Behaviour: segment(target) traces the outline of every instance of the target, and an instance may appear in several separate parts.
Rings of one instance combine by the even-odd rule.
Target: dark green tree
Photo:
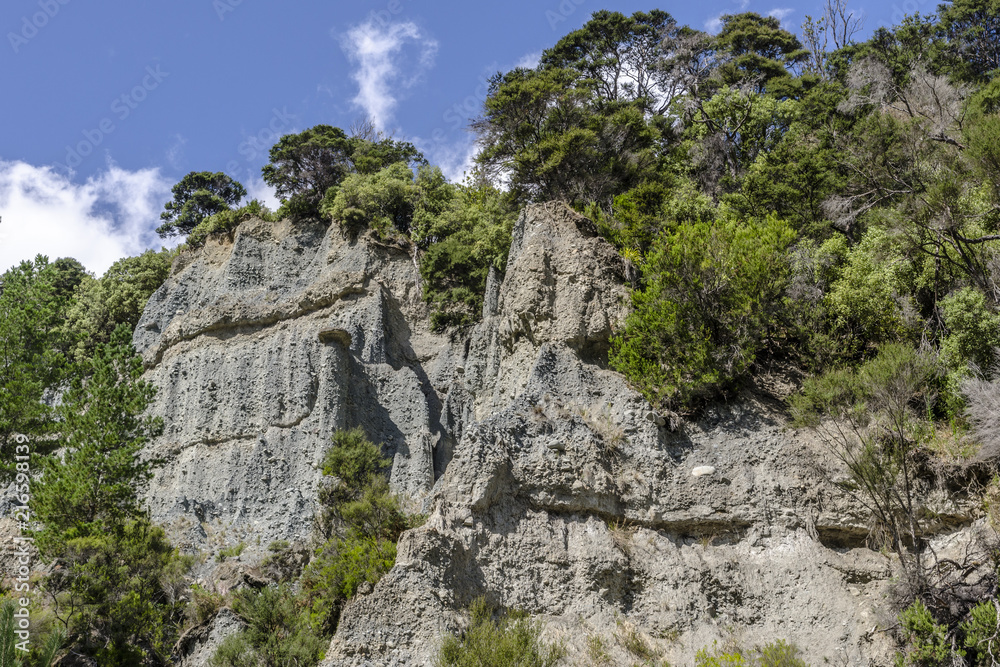
[[[42,554],[56,555],[67,539],[114,532],[145,515],[140,502],[140,495],[151,477],[155,461],[140,456],[143,446],[162,431],[162,421],[145,414],[155,395],[155,387],[142,379],[142,362],[132,349],[130,328],[121,325],[112,335],[109,342],[97,347],[92,358],[86,362],[86,372],[76,377],[58,407],[60,440],[64,453],[46,461],[43,476],[34,487],[33,508],[42,526],[36,534],[36,541]]]
[[[540,68],[570,69],[579,73],[583,80],[581,84],[590,87],[600,102],[610,104],[617,102],[638,103],[645,112],[664,114],[673,98],[675,84],[660,64],[663,54],[661,46],[663,39],[676,30],[676,22],[666,11],[654,10],[648,13],[638,12],[629,17],[617,12],[601,10],[595,12],[585,26],[561,39],[555,46],[544,53],[540,62]]]
[[[809,55],[795,35],[781,28],[779,19],[772,17],[763,17],[753,11],[734,15],[726,15],[721,18],[722,28],[715,40],[715,48],[720,52],[723,61],[718,69],[718,76],[724,84],[731,85],[749,84],[759,90],[765,90],[773,80],[789,76],[791,68],[805,62]]]
[[[947,40],[946,52],[964,79],[975,81],[983,81],[1000,69],[1000,0],[954,0],[948,4],[939,5],[940,28]]]
[[[411,144],[390,139],[369,131],[350,137],[341,129],[327,125],[318,125],[299,134],[283,136],[270,150],[270,163],[262,168],[263,180],[276,189],[276,193],[283,203],[282,212],[296,217],[317,215],[323,198],[331,187],[337,186],[351,173],[373,174],[392,164],[399,162],[415,165],[426,163],[421,153]]]
[[[3,274],[0,284],[0,451],[3,455],[0,471],[7,476],[13,469],[12,438],[19,435],[30,438],[33,442],[32,451],[40,454],[55,445],[49,437],[53,424],[52,409],[43,399],[47,391],[55,389],[64,381],[69,371],[63,350],[67,349],[71,338],[64,325],[65,310],[70,299],[66,292],[77,277],[72,267],[69,272],[73,277],[67,281],[67,264],[50,264],[45,256],[39,256],[33,261],[25,261]]]
[[[158,461],[142,456],[143,447],[162,430],[162,421],[146,414],[156,389],[141,379],[142,363],[132,348],[130,329],[123,325],[116,330],[108,343],[99,346],[63,395],[59,406],[58,441],[62,451],[44,459],[41,476],[33,486],[32,509],[39,526],[33,533],[42,559],[56,566],[42,585],[52,599],[57,616],[67,625],[74,651],[96,658],[103,665],[165,664],[183,610],[175,594],[183,564],[160,528],[151,525],[139,499]]]
[[[96,345],[108,342],[116,328],[123,324],[134,330],[150,297],[168,277],[174,253],[166,250],[155,252],[150,250],[140,255],[121,259],[114,263],[100,279],[86,277],[78,287],[75,302],[67,308],[66,317],[68,326],[75,334],[74,358],[83,359],[89,356]]]
[[[222,172],[191,172],[172,188],[173,200],[165,205],[165,210],[160,217],[164,222],[156,231],[163,238],[188,234],[205,218],[230,209],[241,201],[247,194],[245,187]]]

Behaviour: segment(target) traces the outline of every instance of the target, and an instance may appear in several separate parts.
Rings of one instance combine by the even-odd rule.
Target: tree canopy
[[[245,188],[238,182],[221,172],[190,172],[172,188],[173,200],[165,204],[165,210],[160,217],[164,222],[156,231],[163,238],[188,234],[206,218],[232,208],[247,195]]]

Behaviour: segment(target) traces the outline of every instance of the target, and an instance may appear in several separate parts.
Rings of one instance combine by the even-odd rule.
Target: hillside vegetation
[[[737,392],[771,367],[793,368],[808,378],[788,403],[797,425],[815,428],[851,475],[845,487],[868,509],[884,546],[903,568],[898,605],[901,665],[995,664],[998,551],[987,551],[993,572],[969,582],[925,550],[921,516],[912,502],[926,467],[994,462],[1000,443],[996,412],[1000,392],[1000,4],[995,0],[957,0],[857,41],[856,25],[840,0],[794,35],[773,18],[750,12],[724,16],[717,35],[679,25],[664,10],[623,14],[603,10],[543,53],[537,66],[496,73],[474,130],[479,144],[475,167],[463,183],[450,183],[413,145],[362,126],[349,133],[326,124],[280,138],[262,175],[284,203],[271,213],[227,175],[195,171],[178,184],[162,216],[161,236],[185,236],[187,253],[250,218],[326,221],[348,236],[397,247],[417,261],[433,328],[458,332],[480,319],[490,269],[504,273],[516,216],[526,203],[561,199],[588,217],[628,262],[633,279],[632,313],[614,337],[608,359],[658,410],[693,416],[708,402]],[[45,635],[102,665],[168,664],[179,633],[226,601],[249,623],[215,659],[221,665],[316,664],[348,598],[389,571],[400,532],[412,524],[388,489],[379,452],[360,432],[341,433],[326,464],[342,484],[321,499],[315,549],[276,586],[223,601],[193,590],[184,573],[193,565],[148,518],[139,500],[158,462],[140,455],[164,425],[143,415],[155,395],[129,340],[147,299],[167,279],[175,252],[151,252],[120,260],[98,279],[72,259],[30,258],[3,274],[0,295],[0,449],[5,481],[32,485],[32,536],[49,574],[37,575],[46,605],[31,660],[50,661]],[[442,664],[463,664],[464,647],[514,628],[525,641],[537,641],[537,627],[525,621],[494,621],[479,603],[469,635],[448,642]],[[31,441],[30,478],[15,466],[14,450],[23,434]],[[698,664],[740,664],[705,651]],[[275,559],[292,558],[286,545],[275,545]],[[354,477],[340,468],[362,465]]]

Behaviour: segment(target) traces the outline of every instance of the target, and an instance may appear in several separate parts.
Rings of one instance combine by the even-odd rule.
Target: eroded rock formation
[[[615,659],[631,665],[611,634],[633,626],[673,664],[691,664],[695,650],[734,631],[755,644],[780,638],[797,643],[812,663],[863,664],[884,661],[890,648],[886,634],[875,631],[877,610],[892,574],[888,559],[864,547],[865,515],[827,480],[824,450],[785,426],[778,402],[758,396],[711,407],[699,421],[675,429],[605,364],[610,337],[629,311],[626,264],[586,220],[559,203],[528,207],[518,220],[506,275],[490,275],[482,321],[469,331],[445,335],[431,332],[415,263],[404,249],[344,238],[336,226],[251,222],[179,259],[168,282],[152,297],[134,338],[160,391],[155,408],[168,426],[153,452],[168,459],[150,489],[150,510],[188,545],[206,548],[244,540],[253,555],[273,540],[308,539],[319,473],[315,468],[336,429],[360,425],[393,457],[392,487],[430,519],[402,536],[395,568],[371,590],[365,590],[346,607],[324,665],[430,665],[443,633],[460,628],[463,608],[476,596],[544,618],[547,637],[565,640],[571,665],[583,662],[587,636],[605,636]]]

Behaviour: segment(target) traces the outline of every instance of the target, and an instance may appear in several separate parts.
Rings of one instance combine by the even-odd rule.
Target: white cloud
[[[155,168],[131,172],[110,164],[107,169],[80,184],[48,167],[39,167],[22,162],[0,162],[0,272],[40,253],[54,259],[61,257],[75,257],[90,271],[100,276],[115,260],[164,245],[153,230],[159,225],[159,212],[170,197],[171,184]]]
[[[350,29],[342,39],[342,45],[350,60],[359,67],[351,76],[358,84],[360,90],[352,102],[366,112],[378,129],[383,130],[387,129],[399,100],[398,95],[400,91],[413,87],[433,64],[438,46],[437,41],[425,37],[414,22],[398,23],[382,26],[372,20]]]
[[[182,134],[176,134],[173,143],[167,148],[165,156],[167,161],[176,171],[181,171],[183,168],[184,148],[188,141]]]
[[[722,27],[722,16],[726,14],[723,12],[714,17],[707,20],[704,24],[705,31],[714,34],[720,31]]]
[[[272,212],[277,210],[281,203],[277,196],[273,187],[264,182],[262,177],[253,177],[244,184],[248,194],[245,200],[251,200],[256,199],[267,206]]]
[[[734,0],[735,3],[739,5],[741,11],[745,11],[749,6],[750,4],[750,0]]]
[[[516,68],[535,69],[539,63],[543,52],[540,51],[530,53],[526,54],[519,59],[515,65]]]
[[[795,10],[791,8],[773,8],[767,14],[767,16],[776,18],[783,24],[785,24],[788,17],[795,13]],[[786,25],[782,26],[787,30],[794,30],[794,26]]]
[[[477,151],[477,146],[474,138],[470,137],[466,140],[439,147],[430,153],[432,164],[438,165],[447,179],[451,182],[456,183],[461,182],[466,174],[472,170]]]

